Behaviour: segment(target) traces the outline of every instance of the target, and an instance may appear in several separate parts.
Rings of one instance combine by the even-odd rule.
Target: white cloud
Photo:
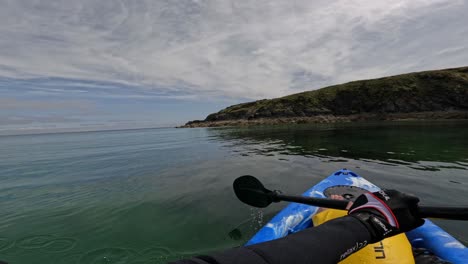
[[[116,82],[134,86],[180,93],[191,95],[253,98],[274,97],[351,80],[375,77],[412,71],[461,66],[468,62],[468,32],[467,1],[438,0],[338,1],[258,1],[188,1],[95,1],[87,0],[39,1],[3,0],[0,11],[0,76],[13,78],[54,77]]]
[[[20,100],[13,98],[0,98],[0,110],[32,110],[36,111],[45,110],[57,110],[72,109],[87,112],[91,110],[94,110],[95,106],[92,102],[84,100],[29,100]]]

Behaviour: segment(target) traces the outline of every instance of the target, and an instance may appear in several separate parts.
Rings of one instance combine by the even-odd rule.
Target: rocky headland
[[[376,79],[356,81],[268,100],[267,99],[234,105],[207,116],[205,120],[196,120],[188,122],[183,127],[204,127],[263,125],[298,123],[322,123],[379,120],[468,119],[468,67],[457,68],[404,74]]]

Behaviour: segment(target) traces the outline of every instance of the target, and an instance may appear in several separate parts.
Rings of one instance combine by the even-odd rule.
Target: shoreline
[[[320,115],[305,117],[282,117],[270,118],[246,119],[221,120],[219,121],[210,121],[198,120],[192,121],[176,128],[218,127],[237,126],[245,127],[243,126],[273,125],[296,124],[331,123],[341,123],[367,121],[395,121],[432,120],[468,119],[468,111],[431,111],[429,112],[394,113],[369,113],[349,115]]]

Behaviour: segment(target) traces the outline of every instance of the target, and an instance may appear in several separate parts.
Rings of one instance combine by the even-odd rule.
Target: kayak
[[[442,259],[450,262],[456,264],[468,263],[468,248],[448,233],[427,218],[423,226],[401,235],[386,239],[381,242],[371,245],[345,259],[342,263],[404,263],[404,259],[409,260],[405,263],[414,263],[414,259],[410,248],[422,248]],[[280,238],[307,228],[315,226],[329,220],[324,218],[332,218],[347,214],[345,211],[337,210],[319,210],[319,207],[295,203],[291,203],[278,213],[255,234],[245,245],[251,245]],[[302,194],[303,196],[323,198],[329,198],[334,194],[340,195],[346,199],[353,201],[358,196],[364,192],[368,191],[372,192],[379,191],[380,188],[352,171],[346,169],[342,169],[332,174]],[[406,246],[409,250],[403,250]],[[359,254],[359,258],[354,256]]]

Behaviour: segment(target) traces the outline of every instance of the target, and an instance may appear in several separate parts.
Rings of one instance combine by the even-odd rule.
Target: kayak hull
[[[467,263],[468,257],[468,249],[460,242],[429,220],[426,220],[424,225],[406,234],[413,247],[424,248],[443,259],[455,264],[462,263]],[[249,240],[245,245],[250,245],[272,240],[277,239],[313,226],[312,218],[318,211],[318,207],[295,203],[291,203],[276,215]],[[334,173],[303,193],[304,196],[326,198],[324,191],[328,188],[334,186],[353,186],[362,188],[372,192],[380,190],[380,188],[352,171],[343,169]]]

